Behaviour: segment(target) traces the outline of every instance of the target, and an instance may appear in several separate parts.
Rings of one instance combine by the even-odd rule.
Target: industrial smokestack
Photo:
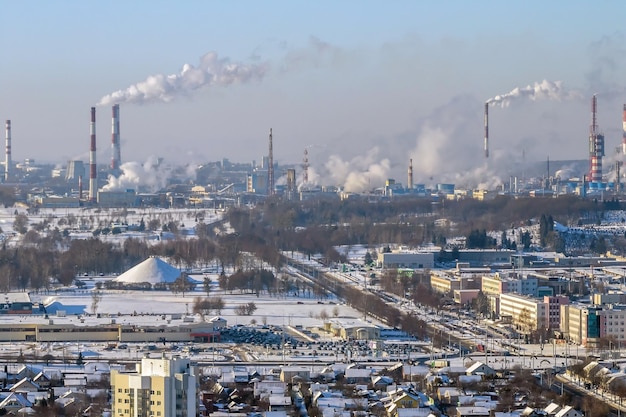
[[[484,148],[485,158],[489,158],[489,145],[488,124],[488,116],[489,102],[486,102],[484,108]]]
[[[410,159],[410,163],[409,165],[408,172],[407,187],[409,191],[412,191],[413,189],[413,172],[412,159]]]
[[[626,104],[624,104],[623,107],[623,131],[622,150],[622,154],[626,155]]]
[[[6,119],[5,130],[6,134],[5,149],[5,173],[4,178],[5,182],[8,182],[11,176],[11,167],[12,163],[11,156],[11,121]]]
[[[274,175],[273,152],[273,145],[272,128],[270,128],[269,133],[269,141],[268,164],[268,191],[267,193],[269,197],[274,194]]]
[[[309,166],[308,153],[308,149],[306,148],[304,149],[303,166],[303,184],[308,184],[308,172]]]
[[[589,180],[590,183],[602,183],[602,158],[604,155],[604,135],[598,132],[597,117],[597,98],[595,94],[592,98],[591,108],[592,118],[590,127],[589,140],[590,169]]]
[[[119,127],[120,123],[119,118],[119,104],[112,105],[112,135],[111,139],[112,143],[112,156],[110,168],[115,175],[119,171],[121,163],[120,138],[120,131]]]
[[[96,119],[96,108],[91,106],[90,136],[90,168],[89,191],[89,200],[93,203],[95,203],[97,199],[97,179],[96,156],[96,125],[95,127]]]
[[[82,200],[83,198],[83,190],[82,175],[79,175],[78,180],[78,186],[79,200]]]

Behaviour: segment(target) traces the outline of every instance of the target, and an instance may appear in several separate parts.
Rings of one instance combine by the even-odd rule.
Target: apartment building
[[[600,318],[602,307],[577,304],[572,305],[565,305],[561,306],[561,312],[560,316],[561,324],[560,326],[563,337],[577,344],[581,344],[588,347],[596,346],[599,342],[600,334]]]
[[[510,317],[511,321],[521,333],[527,334],[540,329],[547,329],[549,325],[548,304],[542,299],[535,298],[519,294],[500,294],[500,318]]]
[[[138,367],[136,372],[129,373],[111,370],[112,400],[112,414],[121,417],[137,417],[144,416],[167,417],[196,417],[196,396],[197,374],[189,359],[177,357],[169,358],[163,357],[156,359],[144,357]]]

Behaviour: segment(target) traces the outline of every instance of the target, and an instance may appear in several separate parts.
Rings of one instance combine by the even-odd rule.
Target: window
[[[151,395],[154,395],[155,393],[154,389],[153,391],[152,389],[150,392]]]
[[[157,391],[156,393],[157,395],[161,395],[161,391]]]
[[[122,393],[122,389],[120,388],[118,388],[117,392],[120,393]]]

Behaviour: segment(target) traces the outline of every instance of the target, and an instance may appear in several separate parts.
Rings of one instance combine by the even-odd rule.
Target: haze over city
[[[598,123],[606,137],[607,161],[614,157],[612,150],[622,142],[621,111],[626,98],[624,36],[621,26],[626,7],[623,3],[454,1],[432,2],[217,2],[187,1],[173,7],[167,2],[3,2],[0,17],[0,47],[3,51],[0,119],[12,119],[13,159],[64,163],[71,159],[89,159],[89,107],[97,105],[98,160],[104,163],[110,158],[111,104],[120,103],[122,162],[144,161],[161,156],[169,163],[194,165],[227,157],[234,161],[259,161],[267,152],[267,134],[270,127],[274,130],[274,160],[282,164],[299,164],[308,148],[311,180],[363,187],[382,184],[386,178],[405,179],[409,158],[413,159],[415,182],[446,181],[464,185],[497,185],[527,161],[587,159],[591,94],[598,94]],[[483,104],[493,98],[490,116],[490,159],[483,155]]]

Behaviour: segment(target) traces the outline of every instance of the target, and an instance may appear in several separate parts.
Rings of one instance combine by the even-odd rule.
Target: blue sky
[[[299,163],[307,147],[314,176],[324,183],[373,185],[389,176],[405,182],[408,159],[413,158],[417,181],[479,181],[483,178],[508,178],[527,159],[586,159],[590,94],[599,93],[599,123],[607,135],[607,150],[620,144],[622,103],[626,101],[624,72],[626,40],[622,29],[626,3],[619,1],[320,1],[0,1],[0,6],[0,119],[12,119],[14,160],[31,159],[62,163],[75,158],[87,160],[89,141],[89,108],[108,95],[145,81],[149,76],[179,74],[186,63],[198,68],[201,57],[210,52],[218,54],[216,62],[252,71],[251,77],[241,81],[187,84],[183,79],[165,101],[158,99],[121,102],[122,162],[147,160],[150,156],[163,156],[167,162],[197,164],[227,157],[234,161],[259,161],[267,151],[267,130],[274,129],[274,157],[281,163]],[[513,100],[507,108],[495,107],[490,113],[490,160],[483,159],[482,105],[486,99],[545,80],[562,82],[563,99],[536,97]],[[110,105],[98,106],[98,162],[110,160]]]

